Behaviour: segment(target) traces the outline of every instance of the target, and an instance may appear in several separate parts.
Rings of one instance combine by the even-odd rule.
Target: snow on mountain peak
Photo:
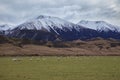
[[[83,20],[81,21],[77,24],[91,29],[92,29],[100,31],[112,31],[119,32],[120,31],[120,27],[116,26],[115,26],[104,21],[87,21]]]
[[[52,30],[56,31],[54,30],[58,28],[64,30],[66,28],[70,30],[72,30],[73,26],[77,25],[72,23],[71,23],[60,18],[48,16],[41,15],[39,16],[38,17],[31,20],[29,20],[26,22],[18,26],[20,30],[21,28],[21,30],[24,29],[33,30],[37,30],[46,29],[44,30],[50,31],[50,29],[54,29]]]
[[[39,16],[35,19],[40,19],[47,18],[51,18],[51,16],[39,15],[41,16]]]
[[[10,29],[10,26],[6,24],[2,25],[0,25],[0,31],[5,31]]]

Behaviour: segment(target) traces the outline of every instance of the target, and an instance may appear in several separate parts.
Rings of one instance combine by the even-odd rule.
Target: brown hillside
[[[93,56],[100,55],[120,55],[120,41],[111,39],[106,40],[101,38],[92,39],[85,41],[78,40],[74,41],[62,42],[61,41],[55,42],[46,42],[42,41],[34,43],[31,41],[27,40],[11,39],[10,39],[6,37],[0,37],[0,56],[76,56],[87,55],[91,56],[95,55]]]

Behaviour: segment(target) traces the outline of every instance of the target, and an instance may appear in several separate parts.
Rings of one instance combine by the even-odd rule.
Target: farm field
[[[73,56],[75,57],[0,57],[0,80],[120,80],[120,57],[118,56],[81,56],[77,57]]]

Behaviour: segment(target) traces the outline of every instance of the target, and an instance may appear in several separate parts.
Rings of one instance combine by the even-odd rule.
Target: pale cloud
[[[8,23],[11,24],[19,24],[23,22],[28,19],[33,18],[40,15],[47,15],[59,17],[72,22],[76,23],[80,21],[81,20],[104,20],[108,22],[110,22],[117,25],[120,25],[120,0],[0,0],[0,24]]]

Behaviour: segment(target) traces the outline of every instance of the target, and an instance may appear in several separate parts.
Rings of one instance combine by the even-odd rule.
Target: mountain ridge
[[[19,25],[11,31],[13,31],[12,35],[11,33],[10,36],[15,37],[21,38],[22,35],[22,38],[26,38],[33,39],[34,36],[34,39],[39,40],[43,39],[40,37],[42,37],[47,40],[55,40],[59,37],[55,37],[53,38],[55,39],[50,39],[50,37],[52,38],[52,36],[59,36],[63,39],[61,40],[70,40],[87,38],[86,36],[91,37],[91,35],[89,34],[85,34],[90,31],[92,30],[91,29],[85,28],[82,26],[80,26],[76,24],[69,22],[60,18],[48,16],[41,16],[43,15],[36,17],[38,18],[32,19],[27,21],[22,24]],[[95,32],[95,30],[93,30],[91,31]],[[85,37],[81,35],[86,35]],[[49,37],[48,39],[46,38]],[[41,35],[42,34],[44,35]]]
[[[7,36],[12,37],[18,38],[22,38],[34,40],[44,40],[48,41],[63,40],[67,41],[80,39],[83,40],[89,39],[92,38],[100,37],[105,39],[112,38],[116,39],[120,39],[120,35],[119,28],[116,26],[110,24],[104,21],[84,21],[86,20],[79,22],[81,23],[75,24],[73,23],[57,17],[47,16],[41,15],[37,17],[32,19],[28,20],[25,22],[17,26],[8,32],[7,31]]]
[[[77,24],[83,26],[87,28],[93,29],[99,31],[107,31],[105,32],[110,31],[120,32],[120,27],[118,26],[113,25],[108,23],[104,21],[90,21],[86,20],[82,20]]]

